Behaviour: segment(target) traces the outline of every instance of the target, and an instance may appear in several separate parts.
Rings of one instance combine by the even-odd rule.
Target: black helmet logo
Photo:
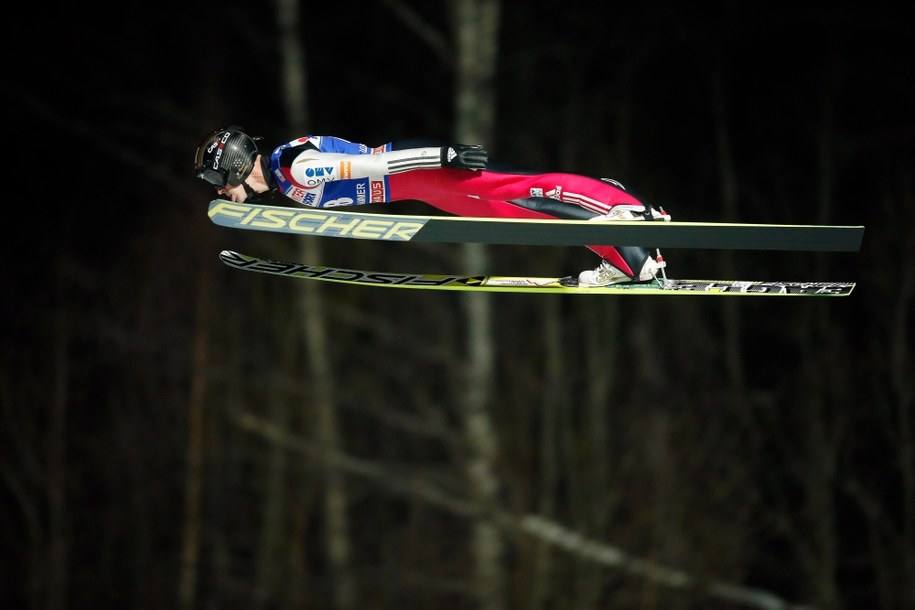
[[[243,131],[241,127],[233,125],[210,133],[199,144],[195,158],[195,167],[198,177],[216,187],[237,186],[245,180],[253,169],[258,152],[255,140]]]

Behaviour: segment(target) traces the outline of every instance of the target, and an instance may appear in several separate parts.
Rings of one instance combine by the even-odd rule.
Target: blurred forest
[[[0,606],[18,609],[557,609],[915,609],[915,432],[912,311],[915,306],[915,86],[915,19],[882,2],[615,2],[562,5],[512,0],[382,0],[353,3],[229,1],[25,7],[25,17],[8,17],[0,86],[9,128],[3,248],[5,261],[0,362]],[[203,134],[231,122],[264,137],[264,150],[304,134],[329,134],[372,145],[417,136],[485,143],[494,159],[522,166],[613,177],[678,220],[867,225],[860,253],[665,250],[670,277],[859,282],[853,295],[839,299],[471,295],[320,284],[239,272],[218,263],[221,248],[333,266],[406,272],[567,275],[598,263],[586,248],[413,244],[293,238],[218,228],[205,215],[214,191],[193,176],[192,157]]]

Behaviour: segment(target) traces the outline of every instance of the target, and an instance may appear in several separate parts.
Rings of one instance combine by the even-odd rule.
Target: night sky
[[[772,396],[786,437],[803,445],[789,405],[806,380],[818,378],[831,389],[809,400],[842,413],[842,429],[835,487],[842,607],[912,608],[915,591],[889,593],[875,606],[881,572],[866,545],[843,528],[880,531],[852,489],[866,481],[888,527],[908,532],[883,561],[915,560],[912,518],[904,514],[914,501],[912,347],[915,197],[915,92],[911,57],[915,56],[915,21],[884,2],[651,2],[590,5],[505,1],[502,18],[494,141],[486,143],[494,159],[522,166],[614,177],[642,199],[664,207],[675,220],[866,225],[861,252],[833,254],[683,251],[666,253],[671,276],[859,282],[852,297],[809,303],[656,302],[639,298],[606,308],[620,317],[617,329],[647,315],[660,321],[648,340],[621,339],[616,367],[647,353],[662,353],[665,377],[704,418],[715,414],[702,395],[717,390],[728,356],[720,332],[733,314],[740,316],[749,396]],[[31,455],[53,464],[53,438],[66,439],[70,563],[96,567],[71,571],[71,586],[108,587],[113,607],[168,607],[174,601],[187,397],[200,274],[208,276],[223,342],[211,348],[216,360],[253,337],[247,310],[294,318],[286,284],[248,278],[217,263],[219,249],[241,246],[268,257],[294,252],[292,241],[217,229],[204,215],[214,191],[193,176],[192,158],[201,136],[228,123],[240,124],[272,146],[296,137],[285,114],[272,3],[125,3],[104,9],[82,4],[26,10],[25,18],[7,20],[0,91],[7,119],[4,237],[2,442],[15,447],[5,467],[3,556],[20,567],[0,583],[16,604],[43,598],[18,583],[32,573],[48,527],[47,477],[28,475]],[[374,145],[411,137],[453,138],[453,74],[440,54],[454,53],[443,1],[408,3],[446,45],[436,50],[396,17],[388,3],[303,3],[301,28],[308,73],[310,131]],[[600,306],[565,301],[555,306],[500,295],[496,300],[500,371],[522,363],[535,375],[539,364],[516,337],[548,315],[563,315],[570,333],[583,342]],[[105,557],[79,536],[79,520],[88,518],[87,538],[138,527],[122,506],[143,501],[146,486],[165,489],[156,508],[173,521],[145,526],[156,541],[141,547],[167,565],[147,583],[101,571],[134,552],[126,541]],[[339,291],[331,287],[325,317],[339,330],[342,316],[371,312],[379,326],[411,329],[408,311],[452,320],[463,311],[453,297]],[[451,249],[421,250],[327,243],[317,264],[419,272],[466,272]],[[491,274],[571,274],[597,262],[585,249],[493,249]],[[771,553],[746,560],[746,582],[788,598],[810,599],[812,586],[779,571],[781,537],[768,531],[761,536]],[[335,366],[367,366],[364,361],[396,359],[367,328],[341,324]],[[718,111],[724,112],[740,209],[727,211],[721,199]],[[130,448],[112,421],[126,395],[151,404],[123,416],[138,437]],[[68,406],[66,431],[54,438],[52,412],[63,396]],[[105,489],[121,476],[137,497],[110,499]],[[758,502],[779,505],[772,482],[760,474]],[[371,425],[355,420],[353,435],[377,450]],[[32,505],[43,533],[36,539],[23,533]],[[495,397],[499,404],[529,403],[513,389]],[[817,353],[838,354],[836,380]],[[91,596],[71,595],[69,608],[94,607]],[[231,607],[210,581],[211,607]],[[171,433],[164,454],[151,436]],[[577,380],[593,363],[569,364]],[[286,386],[263,379],[264,396]],[[442,380],[425,388],[432,397],[449,385]],[[781,443],[774,435],[761,442],[761,453]],[[147,605],[133,603],[151,589],[159,591]],[[677,328],[680,315],[703,328]],[[793,466],[776,462],[774,480]],[[260,506],[254,492],[238,505]],[[109,460],[132,467],[109,472]],[[702,344],[693,361],[689,341]],[[624,367],[616,378],[634,378]]]

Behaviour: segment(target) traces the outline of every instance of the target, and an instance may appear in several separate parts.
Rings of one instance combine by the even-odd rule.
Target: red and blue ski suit
[[[279,146],[272,153],[269,160],[270,178],[285,196],[304,205],[320,208],[382,203],[403,200],[419,200],[447,213],[467,217],[556,218],[587,219],[606,214],[616,205],[644,207],[642,203],[624,190],[605,180],[575,174],[558,172],[532,173],[508,171],[450,169],[441,167],[440,146],[414,146],[393,142],[373,147],[332,136],[305,136]],[[587,247],[627,274],[632,275],[634,267],[644,261],[647,251],[643,248],[620,248],[604,245],[593,245]]]

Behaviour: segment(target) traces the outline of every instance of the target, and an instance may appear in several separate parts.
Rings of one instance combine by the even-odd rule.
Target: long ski
[[[848,296],[855,286],[853,282],[792,282],[659,279],[651,282],[613,285],[602,287],[579,287],[575,278],[559,278],[422,274],[357,270],[264,259],[224,249],[219,255],[222,262],[237,269],[308,280],[317,280],[363,286],[435,290],[529,293],[608,295],[612,294],[639,295],[772,296]]]
[[[302,208],[239,203],[217,199],[209,204],[208,215],[214,224],[232,228],[314,236],[408,242],[470,242],[494,244],[537,245],[589,245],[640,246],[664,248],[813,251],[856,251],[860,249],[864,226],[788,225],[692,222],[645,222],[623,221],[600,223],[576,220],[493,218],[403,215],[399,214],[354,212],[341,209]]]

